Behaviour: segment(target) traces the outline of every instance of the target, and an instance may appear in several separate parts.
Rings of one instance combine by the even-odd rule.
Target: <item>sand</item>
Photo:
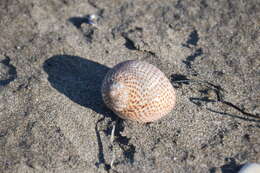
[[[76,0],[48,0],[44,1],[26,0],[0,0],[0,7],[0,172],[7,173],[90,173],[94,172],[125,173],[139,172],[144,173],[172,172],[177,173],[235,173],[247,162],[260,163],[260,36],[260,2],[256,0],[243,1],[167,0],[156,1],[146,0]],[[103,77],[109,69],[118,63],[130,59],[144,60],[156,66],[164,72],[176,89],[177,101],[175,109],[168,115],[156,122],[145,124],[122,120],[105,107],[100,94],[100,87]],[[111,141],[112,128],[115,124],[114,140]],[[94,15],[98,17],[91,22],[89,15]]]

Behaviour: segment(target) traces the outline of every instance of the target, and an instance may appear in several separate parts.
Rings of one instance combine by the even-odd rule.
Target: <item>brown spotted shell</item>
[[[165,75],[159,69],[152,65],[146,62],[134,60],[131,60],[120,63],[111,69],[106,75],[103,81],[101,90],[103,99],[106,105],[115,113],[120,117],[124,119],[128,119],[133,120],[140,122],[150,122],[155,121],[159,119],[167,114],[172,110],[175,105],[176,97],[175,90]]]

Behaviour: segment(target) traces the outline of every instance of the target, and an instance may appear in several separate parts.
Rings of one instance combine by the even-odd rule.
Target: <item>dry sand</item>
[[[143,172],[148,173],[168,172],[181,173],[236,173],[243,164],[249,162],[260,162],[260,35],[260,0],[221,0],[217,1],[195,0],[162,0],[158,1],[144,0],[47,0],[43,1],[27,0],[0,0],[0,172],[7,173],[84,173],[100,172],[121,173]],[[119,62],[131,59],[145,60],[161,69],[173,83],[177,93],[177,104],[175,109],[167,116],[156,122],[148,124],[140,124],[129,121],[117,120],[116,116],[104,106],[100,94],[100,84],[107,70]],[[92,25],[86,16],[94,13],[98,17]],[[110,142],[112,127],[116,123],[114,143]],[[113,168],[110,164],[114,159]]]

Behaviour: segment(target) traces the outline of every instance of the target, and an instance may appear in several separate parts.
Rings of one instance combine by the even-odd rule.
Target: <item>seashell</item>
[[[168,114],[175,106],[176,98],[175,90],[166,76],[159,69],[152,65],[146,62],[135,60],[130,60],[118,64],[108,71],[103,81],[101,90],[104,103],[116,114],[123,119],[127,119],[145,123],[155,121]]]
[[[239,172],[240,173],[260,173],[260,164],[254,163],[248,163],[246,164],[245,164]]]

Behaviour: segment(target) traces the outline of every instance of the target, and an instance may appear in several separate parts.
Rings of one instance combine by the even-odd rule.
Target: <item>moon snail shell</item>
[[[103,101],[113,112],[123,119],[127,119],[136,121],[144,123],[148,122],[152,122],[157,120],[166,115],[174,108],[176,100],[175,90],[166,76],[156,67],[148,63],[143,61],[133,60],[128,60],[130,61],[125,61],[118,64],[108,71],[103,81],[101,89]]]

